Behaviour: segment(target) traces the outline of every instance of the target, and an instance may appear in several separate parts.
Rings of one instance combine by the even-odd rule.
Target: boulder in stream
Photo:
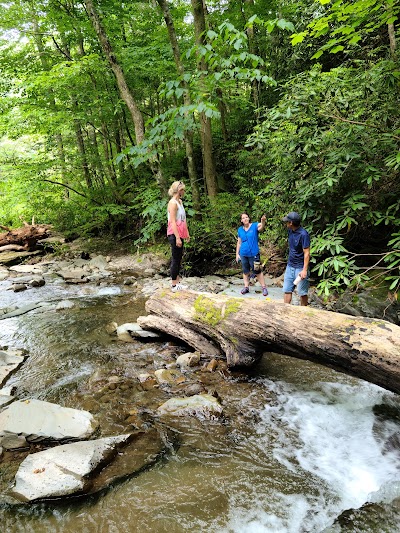
[[[45,440],[61,440],[84,439],[88,438],[97,429],[97,424],[91,414],[86,411],[63,407],[56,404],[34,399],[28,400],[19,400],[14,402],[0,413],[0,437],[9,434],[15,434],[25,436],[28,442],[35,442]]]
[[[95,440],[67,444],[29,455],[21,464],[15,477],[15,486],[12,491],[15,496],[25,501],[59,497],[84,492],[88,481],[88,476],[97,468],[108,461],[115,455],[117,446],[127,441],[131,435],[121,435],[114,437],[109,437]]]

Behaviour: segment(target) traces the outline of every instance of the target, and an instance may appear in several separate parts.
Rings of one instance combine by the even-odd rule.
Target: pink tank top
[[[187,226],[185,209],[181,203],[174,199],[178,207],[176,215],[176,223],[179,236],[182,239],[188,238],[189,234]],[[171,222],[170,218],[170,214],[168,211],[168,220],[167,235],[173,235],[174,233]]]

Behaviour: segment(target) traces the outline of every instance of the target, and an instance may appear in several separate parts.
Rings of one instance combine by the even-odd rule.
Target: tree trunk
[[[191,106],[190,86],[184,79],[185,70],[184,69],[173,20],[166,0],[157,0],[158,3],[162,11],[167,28],[170,41],[177,70],[182,80],[182,85],[184,89],[183,97],[185,106]],[[197,173],[194,160],[193,137],[192,132],[187,130],[184,134],[184,138],[187,162],[188,173],[191,186],[192,194],[193,206],[197,214],[201,214],[200,194]]]
[[[217,194],[218,190],[215,165],[213,154],[213,148],[211,120],[203,111],[200,115],[200,129],[202,146],[203,164],[203,174],[209,198],[215,198]],[[205,46],[205,33],[206,29],[205,18],[205,9],[203,0],[191,0],[193,15],[194,19],[195,37],[197,46]],[[200,78],[204,79],[207,68],[203,55],[198,55],[198,67],[202,73]],[[205,87],[201,90],[205,91]]]
[[[136,143],[138,144],[142,142],[144,138],[144,122],[142,114],[131,93],[126,81],[125,75],[122,68],[118,62],[105,30],[102,25],[99,17],[94,7],[92,0],[85,0],[85,5],[103,51],[108,61],[116,79],[119,90],[122,98],[126,104],[130,112],[135,128]]]
[[[396,393],[400,393],[400,327],[383,320],[357,317],[305,307],[288,305],[283,303],[228,297],[223,295],[205,294],[188,291],[173,294],[159,291],[146,302],[146,310],[151,314],[146,317],[139,317],[138,322],[144,329],[158,330],[180,339],[201,352],[212,355],[218,352],[225,355],[229,367],[250,366],[258,360],[264,351],[276,352],[302,359],[307,359],[371,382]]]

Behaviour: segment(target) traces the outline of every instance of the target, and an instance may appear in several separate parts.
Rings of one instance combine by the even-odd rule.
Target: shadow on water
[[[140,373],[151,372],[174,360],[187,349],[170,341],[122,343],[106,333],[105,324],[133,322],[144,312],[144,301],[131,292],[112,287],[107,294],[96,293],[97,288],[63,288],[47,291],[48,299],[69,299],[76,305],[69,309],[35,312],[5,321],[1,343],[27,348],[30,355],[23,367],[9,380],[21,398],[33,397],[91,411],[100,424],[100,437],[130,432],[135,426],[131,418],[138,416],[143,428],[163,435],[165,450],[143,471],[124,477],[96,495],[83,498],[15,506],[3,504],[0,509],[1,525],[7,533],[34,532],[169,532],[279,532],[283,533],[377,531],[397,532],[400,519],[399,497],[400,443],[400,403],[397,396],[375,386],[312,363],[270,353],[265,354],[248,375],[198,372],[191,377],[219,395],[225,412],[222,420],[199,420],[191,417],[159,420],[154,410],[172,394],[161,387],[144,390],[136,379]],[[0,476],[12,483],[11,470],[17,468],[22,456],[16,456],[14,465],[6,467],[3,459]]]

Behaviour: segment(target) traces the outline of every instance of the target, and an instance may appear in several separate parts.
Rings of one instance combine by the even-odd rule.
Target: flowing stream
[[[248,375],[236,373],[223,377],[218,373],[204,377],[220,396],[226,415],[222,420],[201,421],[190,417],[166,423],[166,453],[148,469],[121,480],[99,494],[86,498],[25,505],[0,504],[1,531],[7,533],[35,532],[91,533],[148,532],[289,533],[312,532],[398,532],[400,526],[400,397],[376,386],[309,362],[267,352]],[[34,301],[57,301],[69,299],[75,307],[58,311],[41,309],[21,316],[0,321],[0,346],[24,347],[30,355],[26,362],[9,380],[7,385],[14,385],[19,398],[32,397],[90,411],[100,420],[102,436],[129,432],[124,416],[140,399],[128,390],[101,395],[91,394],[90,378],[100,371],[135,380],[138,373],[154,369],[167,353],[187,351],[171,342],[124,344],[106,334],[105,326],[109,321],[131,322],[144,312],[144,302],[129,288],[119,285],[105,287],[53,284],[23,293],[6,292],[3,281],[0,285],[0,308],[15,304],[21,306]],[[3,459],[0,481],[9,475]],[[144,402],[153,393],[143,391],[140,401]]]

